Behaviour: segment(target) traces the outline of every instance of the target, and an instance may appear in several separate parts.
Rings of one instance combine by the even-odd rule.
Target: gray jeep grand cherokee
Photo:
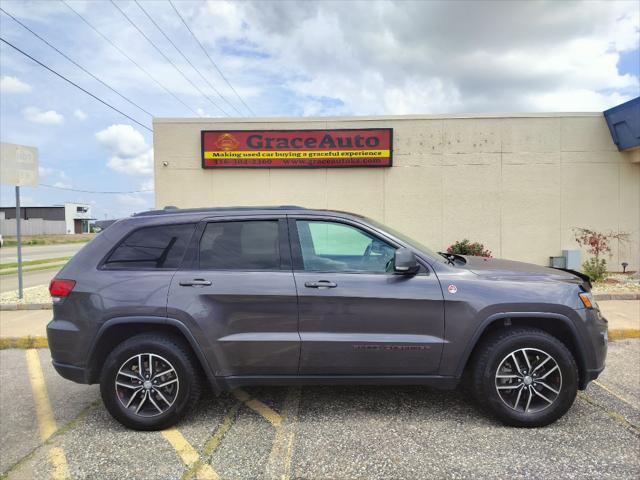
[[[531,427],[550,424],[571,407],[578,388],[583,389],[603,371],[607,347],[607,325],[591,294],[588,278],[578,273],[504,260],[435,253],[402,234],[359,215],[294,207],[152,210],[114,223],[73,257],[50,284],[55,314],[47,329],[54,366],[61,376],[82,383],[100,383],[103,402],[111,414],[127,427],[144,430],[164,429],[178,421],[198,400],[205,378],[215,393],[247,385],[346,384],[417,384],[454,389],[463,379],[479,403],[508,425]]]

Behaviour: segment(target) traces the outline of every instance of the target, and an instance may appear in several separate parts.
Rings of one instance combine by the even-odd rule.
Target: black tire
[[[200,396],[202,387],[200,371],[197,362],[189,348],[178,338],[156,334],[140,334],[129,339],[118,345],[109,355],[101,371],[100,386],[102,399],[109,413],[118,421],[125,426],[132,429],[148,431],[165,429],[175,424],[189,411],[195,406]],[[164,390],[169,402],[165,403],[160,401],[157,393],[153,393],[156,403],[164,408],[171,402],[171,406],[161,413],[152,412],[147,416],[135,413],[135,401],[131,408],[127,408],[120,397],[126,389],[116,390],[116,377],[121,381],[127,378],[117,374],[125,362],[140,354],[153,354],[156,367],[164,359],[176,371],[161,379],[179,379],[175,384],[176,390],[172,397]],[[153,390],[149,390],[147,394],[151,397]],[[134,379],[130,383],[141,383]],[[149,406],[142,406],[146,409],[150,409],[151,401]],[[164,367],[166,372],[166,363],[161,363]],[[142,389],[140,396],[146,392]]]
[[[471,365],[471,386],[473,395],[477,402],[505,424],[518,427],[539,427],[549,425],[564,415],[572,405],[577,394],[578,376],[578,369],[572,354],[563,343],[551,335],[539,329],[518,327],[499,331],[487,338],[478,348]],[[540,350],[550,356],[557,365],[562,377],[557,376],[556,370],[550,374],[560,378],[559,393],[549,392],[539,384],[524,387],[523,378],[505,380],[496,378],[499,366],[513,364],[509,353],[524,349],[537,355]],[[534,401],[542,405],[539,411],[527,411],[526,400],[522,400],[515,394],[522,389],[527,400],[530,394]],[[534,389],[538,392],[543,392],[547,398],[554,397],[551,404],[534,394]],[[507,405],[503,399],[509,395],[514,395],[507,399],[511,405],[515,404],[517,409]],[[529,374],[535,369],[536,365],[532,363]],[[508,390],[498,390],[498,385]],[[520,373],[509,376],[520,377]],[[531,382],[531,374],[526,381]],[[521,371],[526,371],[526,364]],[[518,381],[518,388],[514,387]]]

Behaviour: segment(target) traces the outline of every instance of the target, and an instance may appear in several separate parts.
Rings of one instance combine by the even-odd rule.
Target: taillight
[[[62,279],[58,279],[54,278],[50,283],[49,288],[50,295],[53,297],[60,297],[64,298],[68,296],[72,291],[75,286],[76,282],[74,280]]]

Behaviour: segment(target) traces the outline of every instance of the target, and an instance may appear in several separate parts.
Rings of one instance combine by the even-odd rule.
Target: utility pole
[[[20,186],[16,184],[15,188],[16,210],[16,229],[17,251],[18,275],[18,296],[21,300],[23,297],[23,286],[22,263],[22,248],[21,225],[21,217],[20,194]]]

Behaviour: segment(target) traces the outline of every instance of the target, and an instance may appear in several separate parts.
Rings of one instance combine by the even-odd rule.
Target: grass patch
[[[43,348],[48,348],[48,341],[46,337],[34,336],[27,336],[25,337],[10,337],[0,338],[0,350],[7,349],[20,349]]]
[[[64,263],[60,263],[56,264],[49,264],[23,269],[23,273],[45,270],[56,269],[64,266]],[[17,270],[11,270],[5,269],[7,270],[0,270],[0,276],[5,275],[17,275]]]
[[[93,239],[96,234],[63,234],[59,235],[22,235],[22,246],[45,245],[51,245],[75,243],[85,243]],[[9,247],[17,246],[17,241],[15,236],[5,236],[4,241],[4,248]]]
[[[67,261],[72,257],[67,256],[65,257],[60,257],[54,258],[33,260],[23,261],[22,263],[23,267],[26,267],[36,265],[40,265],[49,263],[53,263]],[[18,267],[18,262],[10,262],[8,263],[0,263],[0,269],[9,269]]]

